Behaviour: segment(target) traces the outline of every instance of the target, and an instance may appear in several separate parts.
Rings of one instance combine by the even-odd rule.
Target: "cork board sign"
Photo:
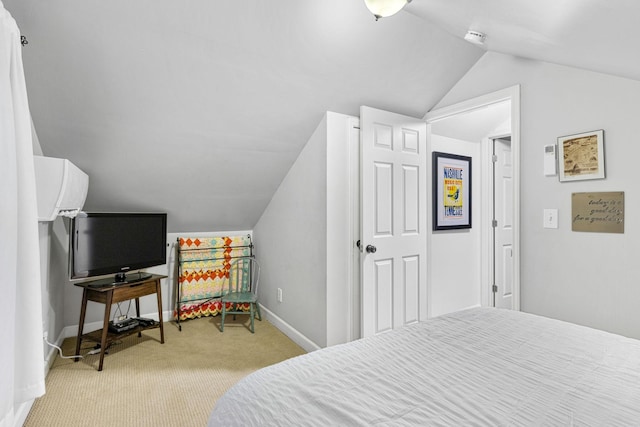
[[[572,193],[572,231],[612,233],[624,233],[624,192],[591,192],[587,193]]]

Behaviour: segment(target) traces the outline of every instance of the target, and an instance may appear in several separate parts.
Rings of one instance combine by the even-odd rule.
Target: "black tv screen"
[[[167,213],[86,213],[82,212],[73,219],[71,227],[70,240],[69,262],[71,279],[78,279],[104,275],[115,274],[114,282],[124,282],[128,281],[125,273],[166,263]]]

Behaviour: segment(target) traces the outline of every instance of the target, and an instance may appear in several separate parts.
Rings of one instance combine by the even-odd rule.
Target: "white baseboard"
[[[277,328],[298,345],[308,352],[319,350],[321,347],[316,344],[272,312],[261,304],[260,305],[261,314]]]
[[[261,312],[265,318],[283,333],[307,352],[311,352],[322,348],[316,344],[272,312],[262,305],[260,305]],[[72,325],[64,328],[60,337],[57,341],[62,342],[63,338],[76,337],[78,332],[78,325]],[[100,329],[104,326],[102,321],[84,323],[84,331],[91,331]],[[173,311],[165,311],[163,314],[163,322],[173,321]],[[142,317],[151,318],[155,320],[159,320],[158,312],[154,313],[143,314]]]
[[[55,360],[58,350],[45,342],[44,346],[46,346],[48,350],[44,361],[45,367],[45,379],[52,365]],[[64,328],[61,334],[51,343],[59,347],[60,347],[65,338],[66,338]],[[77,331],[77,326],[76,329]]]
[[[25,402],[21,403],[17,408],[15,408],[14,418],[15,424],[14,422],[14,427],[22,427],[35,401],[35,399]]]

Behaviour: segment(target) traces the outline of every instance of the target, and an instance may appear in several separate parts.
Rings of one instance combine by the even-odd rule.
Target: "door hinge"
[[[498,161],[498,156],[494,154],[494,156],[493,154],[491,160],[494,164],[495,163]]]
[[[492,222],[492,224],[491,224],[493,228],[496,228],[498,225],[498,221],[495,219],[493,219]]]
[[[497,293],[498,291],[498,286],[494,284],[493,286],[492,284],[492,291],[493,293]]]

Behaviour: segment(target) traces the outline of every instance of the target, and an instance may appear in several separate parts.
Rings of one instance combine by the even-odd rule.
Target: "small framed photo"
[[[472,208],[471,194],[472,176],[471,171],[472,163],[470,157],[439,152],[432,152],[433,168],[433,230],[439,230],[471,228],[471,216]]]
[[[559,178],[560,182],[569,181],[599,179],[605,179],[604,158],[604,130],[597,130],[589,132],[559,137],[558,142]]]

